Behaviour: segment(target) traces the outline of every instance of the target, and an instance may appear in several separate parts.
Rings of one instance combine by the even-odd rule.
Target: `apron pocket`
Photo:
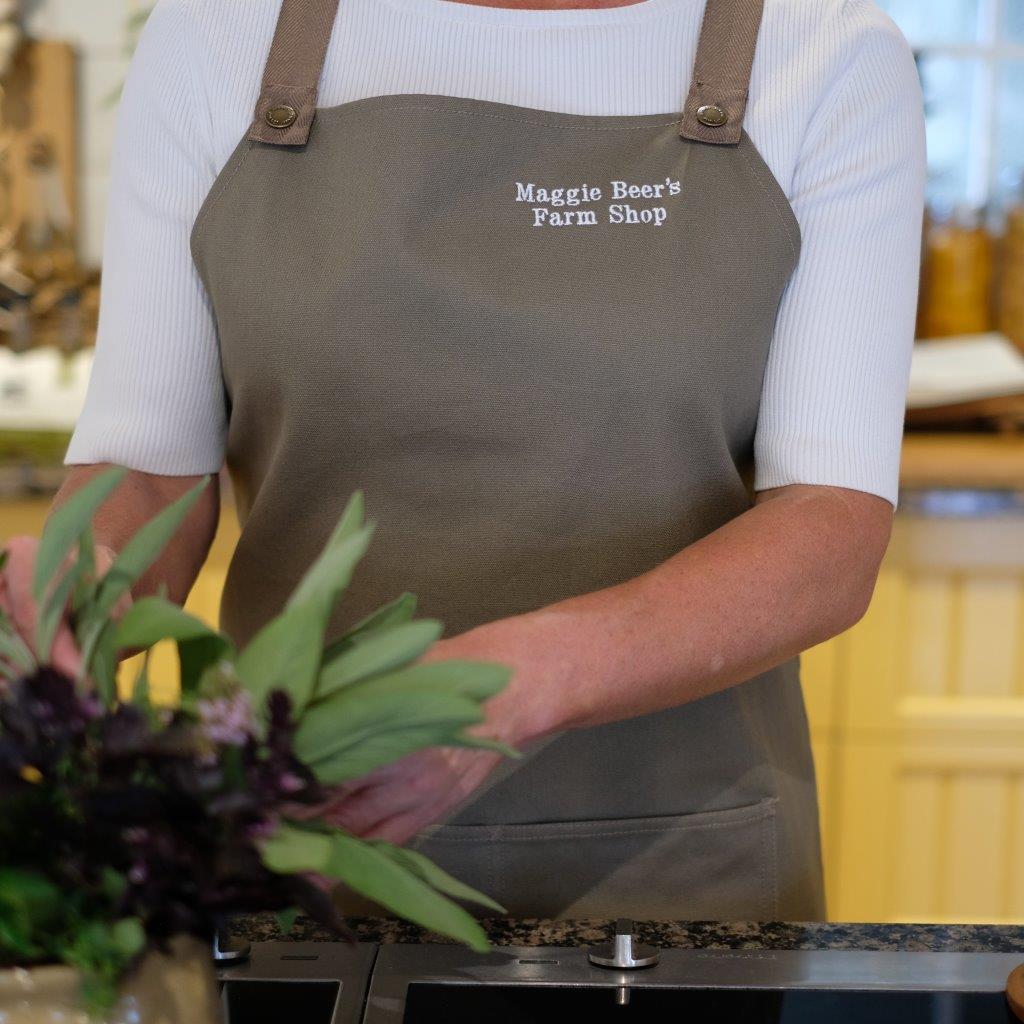
[[[456,877],[488,894],[516,917],[607,918],[630,916],[637,919],[771,920],[776,916],[777,886],[775,814],[777,798],[767,798],[753,805],[719,811],[638,818],[495,825],[442,825],[426,834],[416,847]]]

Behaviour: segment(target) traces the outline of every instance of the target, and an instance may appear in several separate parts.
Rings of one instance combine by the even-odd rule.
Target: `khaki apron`
[[[195,223],[191,248],[215,313],[230,416],[227,457],[244,526],[222,598],[222,625],[241,642],[276,612],[324,543],[348,496],[361,487],[378,532],[331,628],[336,632],[408,588],[420,597],[420,613],[444,620],[448,635],[629,579],[648,570],[750,508],[749,472],[764,371],[779,301],[798,257],[799,229],[787,199],[741,126],[761,13],[761,0],[708,0],[691,87],[681,115],[582,116],[437,95],[387,95],[316,109],[317,87],[338,0],[284,0],[253,125],[223,169]],[[420,837],[423,852],[518,915],[560,917],[814,919],[824,916],[815,781],[796,660],[731,689],[685,706],[555,737],[522,762],[510,762],[448,822]]]

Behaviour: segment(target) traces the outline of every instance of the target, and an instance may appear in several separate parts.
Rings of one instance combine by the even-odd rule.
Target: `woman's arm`
[[[739,683],[850,627],[867,607],[891,529],[893,507],[887,500],[867,493],[835,487],[794,485],[760,493],[755,507],[648,572],[616,586],[569,599],[534,612],[486,624],[435,645],[424,660],[463,658],[498,661],[514,668],[509,687],[486,703],[486,720],[472,731],[520,746],[570,728],[587,727],[680,705]],[[331,816],[337,823],[358,833],[401,842],[446,816],[469,797],[497,764],[497,755],[462,749],[433,749],[399,760],[340,792]]]
[[[219,522],[220,500],[219,479],[215,474],[168,545],[133,589],[133,597],[155,593],[161,585],[166,587],[168,599],[180,604],[185,601],[207,556]],[[117,553],[142,525],[202,480],[202,476],[165,476],[130,470],[124,480],[97,512],[94,522],[94,535],[97,546]],[[51,513],[89,480],[108,469],[109,465],[72,466],[51,507]]]
[[[867,493],[831,487],[795,485],[761,493],[754,508],[643,575],[616,586],[564,601],[527,615],[491,623],[440,644],[444,656],[490,656],[517,666],[516,677],[508,690],[491,701],[492,731],[516,744],[568,728],[591,726],[679,705],[739,683],[851,627],[866,610],[890,534],[893,510],[890,502]]]
[[[97,568],[102,573],[132,535],[146,522],[202,479],[198,476],[161,476],[130,470],[124,480],[97,512],[94,522]],[[132,590],[133,598],[153,593],[165,586],[168,598],[178,603],[184,602],[209,551],[219,520],[219,482],[215,475],[169,544]],[[5,543],[9,558],[0,576],[0,606],[10,615],[23,638],[33,646],[37,611],[30,589],[39,539],[31,536],[17,536]],[[110,467],[106,465],[73,466],[51,506],[51,513],[89,480]],[[60,628],[54,642],[53,659],[57,666],[73,674],[77,671],[78,657],[70,630],[65,622]]]

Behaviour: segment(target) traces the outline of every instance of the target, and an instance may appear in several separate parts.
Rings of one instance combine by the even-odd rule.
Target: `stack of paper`
[[[994,333],[918,341],[915,345],[912,360],[907,404],[909,408],[928,408],[1009,395],[1024,395],[1024,356],[1004,335]]]

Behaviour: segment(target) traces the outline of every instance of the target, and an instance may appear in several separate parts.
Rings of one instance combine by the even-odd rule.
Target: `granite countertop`
[[[719,949],[834,949],[989,952],[1024,952],[1024,926],[821,923],[790,923],[639,921],[635,927],[640,940],[660,947]],[[569,946],[590,945],[608,940],[614,933],[614,921],[597,920],[558,920],[492,918],[481,921],[495,946]],[[255,942],[275,939],[329,941],[339,937],[301,916],[287,934],[282,936],[272,915],[256,915],[237,919],[233,932]],[[399,920],[376,918],[353,918],[348,921],[358,941],[389,943],[449,942],[444,938]]]

